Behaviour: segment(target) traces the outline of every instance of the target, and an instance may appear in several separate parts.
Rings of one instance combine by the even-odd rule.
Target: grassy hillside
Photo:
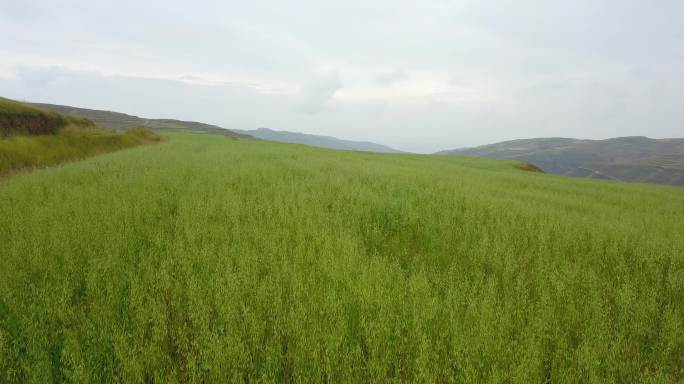
[[[684,139],[652,139],[644,137],[623,137],[604,140],[584,140],[561,138],[548,138],[516,140],[478,147],[440,152],[443,154],[461,156],[475,156],[504,159],[512,159],[535,164],[546,172],[570,176],[638,182],[644,182],[675,185],[684,185]]]
[[[37,135],[54,134],[62,128],[68,125],[73,125],[83,127],[89,127],[94,125],[93,122],[81,117],[75,116],[68,116],[29,105],[0,97],[0,138],[18,134],[29,135]]]
[[[104,155],[62,167],[20,175],[0,185],[0,323],[0,382],[83,382],[376,381],[457,382],[681,382],[684,377],[684,198],[680,188],[566,178],[516,169],[515,162],[442,156],[388,155],[337,151],[257,141],[236,141],[209,135],[170,134],[170,143]]]
[[[659,155],[649,156],[632,160],[628,160],[611,163],[605,163],[597,166],[597,171],[602,174],[614,175],[621,180],[639,180],[643,182],[678,185],[684,185],[684,151],[680,154],[674,155]]]
[[[26,104],[6,99],[0,98],[0,125],[2,129],[0,136],[0,179],[18,171],[58,164],[64,162],[82,159],[94,155],[131,147],[160,140],[159,136],[142,127],[130,129],[123,133],[118,133],[97,127],[92,121],[81,117],[63,115],[55,112],[48,111]]]
[[[45,104],[35,103],[34,105],[44,109],[54,111],[71,116],[88,118],[96,123],[100,126],[120,131],[124,131],[136,127],[147,127],[145,128],[161,131],[188,131],[196,133],[209,133],[238,138],[247,138],[248,136],[226,129],[214,125],[197,122],[185,121],[170,119],[154,119],[142,118],[122,113],[101,110],[97,110],[50,104]]]

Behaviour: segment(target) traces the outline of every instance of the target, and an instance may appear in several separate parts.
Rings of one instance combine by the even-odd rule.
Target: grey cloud
[[[391,85],[399,82],[403,80],[408,79],[408,76],[405,71],[398,69],[392,69],[390,70],[385,70],[376,72],[373,80],[378,84],[383,85]]]
[[[299,103],[297,110],[306,114],[317,114],[321,112],[328,102],[332,99],[336,92],[342,88],[342,84],[337,73],[329,73],[318,77],[301,89],[299,96]]]

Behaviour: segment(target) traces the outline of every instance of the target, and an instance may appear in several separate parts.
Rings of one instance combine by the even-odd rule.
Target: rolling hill
[[[261,128],[254,130],[234,130],[237,132],[257,138],[265,140],[287,143],[301,144],[318,147],[342,150],[363,151],[367,152],[388,153],[400,153],[402,152],[383,145],[369,142],[344,140],[328,136],[324,136],[284,131],[278,131],[265,128]]]
[[[625,181],[677,185],[684,185],[684,139],[653,139],[645,137],[621,137],[603,140],[584,140],[564,138],[548,138],[515,140],[472,148],[443,151],[438,154],[461,156],[474,156],[501,159],[511,159],[531,163],[547,172],[561,175]]]
[[[32,105],[45,109],[71,116],[79,116],[87,118],[93,121],[100,126],[122,131],[135,127],[144,127],[155,130],[164,131],[188,131],[198,133],[209,133],[232,137],[241,137],[245,138],[246,136],[224,128],[209,124],[171,119],[149,119],[117,112],[90,109],[59,105],[39,103],[32,103]]]

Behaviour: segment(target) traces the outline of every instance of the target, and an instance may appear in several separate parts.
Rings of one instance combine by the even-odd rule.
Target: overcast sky
[[[490,143],[507,139],[549,136],[593,138],[634,135],[657,137],[684,137],[684,0],[474,0],[214,1],[192,1],[0,0],[0,95],[11,98],[119,111],[147,117],[165,117],[201,121],[229,128],[252,129],[263,127],[378,142],[405,150],[427,152]]]

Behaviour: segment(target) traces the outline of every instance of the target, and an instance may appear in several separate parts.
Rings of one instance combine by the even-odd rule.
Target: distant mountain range
[[[164,131],[190,131],[200,133],[209,133],[222,135],[232,137],[246,137],[246,136],[224,128],[213,125],[198,122],[186,121],[171,119],[149,119],[117,112],[90,109],[59,105],[38,103],[30,103],[35,106],[68,115],[85,117],[95,122],[97,125],[119,131],[123,131],[135,127],[143,126],[152,129]]]
[[[370,142],[344,140],[332,137],[284,131],[278,131],[265,128],[260,128],[255,130],[235,130],[235,132],[255,137],[260,139],[288,143],[302,144],[319,147],[335,149],[384,153],[400,153],[401,151],[382,145]]]
[[[470,148],[443,151],[438,154],[461,156],[472,156],[502,159],[511,159],[534,164],[546,172],[563,175],[634,182],[642,182],[675,185],[684,185],[684,139],[653,139],[645,137],[621,137],[603,140],[584,140],[564,138],[545,138],[516,140]]]
[[[399,153],[400,151],[379,144],[368,142],[343,140],[332,137],[273,130],[265,128],[261,128],[254,130],[231,130],[217,126],[203,123],[169,119],[149,119],[117,112],[90,109],[59,105],[39,103],[31,103],[34,105],[44,109],[50,110],[68,115],[85,117],[93,121],[100,126],[122,131],[133,127],[142,126],[152,129],[164,131],[187,131],[217,134],[233,137],[251,137],[264,140],[307,145],[334,149],[388,153]]]

